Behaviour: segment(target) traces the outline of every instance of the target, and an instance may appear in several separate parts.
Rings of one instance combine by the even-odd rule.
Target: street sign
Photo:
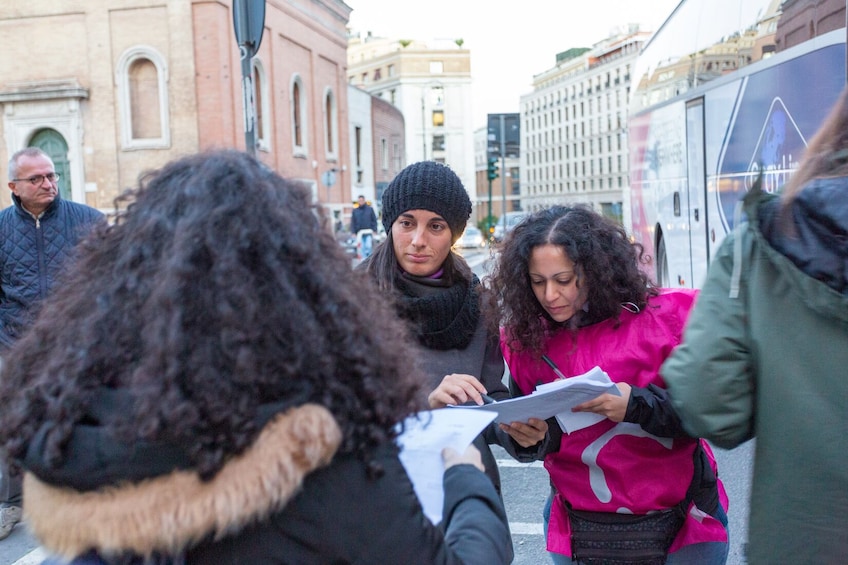
[[[321,175],[321,180],[322,184],[328,188],[332,187],[335,183],[336,177],[336,172],[333,170],[328,170]]]
[[[250,155],[255,155],[256,138],[255,127],[255,103],[251,59],[258,51],[264,30],[265,12],[265,0],[233,0],[233,20],[235,35],[239,46],[242,74],[243,108],[243,116],[246,150]]]
[[[254,56],[259,48],[263,36],[265,15],[265,0],[233,0],[233,20],[236,39],[240,47],[246,49],[248,58]]]

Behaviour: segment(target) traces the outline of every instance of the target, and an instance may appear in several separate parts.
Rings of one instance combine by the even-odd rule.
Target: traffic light
[[[489,157],[487,161],[487,177],[489,181],[499,178],[498,167],[498,161],[496,157]]]

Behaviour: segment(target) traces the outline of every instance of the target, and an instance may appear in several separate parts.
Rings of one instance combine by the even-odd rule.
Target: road
[[[538,565],[550,562],[545,551],[541,513],[549,488],[547,473],[540,462],[525,464],[518,463],[508,456],[500,447],[493,446],[500,470],[505,504],[510,523],[515,554],[514,565]],[[731,536],[731,546],[728,565],[745,565],[744,546],[747,536],[748,505],[753,456],[753,441],[732,450],[714,450],[719,464],[719,474],[728,492],[730,503],[729,517]],[[0,565],[36,565],[44,558],[33,537],[28,533],[23,525],[19,525],[8,538],[0,543]],[[488,251],[474,250],[464,253],[471,267],[479,276],[483,276],[487,267]]]

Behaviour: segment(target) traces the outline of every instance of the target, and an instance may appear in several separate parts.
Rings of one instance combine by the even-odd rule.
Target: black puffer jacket
[[[35,317],[37,306],[50,290],[64,262],[74,246],[97,223],[104,220],[103,214],[88,206],[64,200],[58,196],[37,219],[23,208],[17,196],[13,195],[13,205],[0,212],[0,349],[10,346]]]
[[[385,564],[507,564],[511,556],[507,519],[496,492],[485,475],[470,465],[455,465],[444,474],[443,524],[434,527],[424,514],[394,444],[386,444],[374,453],[385,472],[379,479],[367,478],[365,464],[355,457],[335,454],[342,435],[332,415],[324,407],[306,404],[269,416],[256,440],[245,452],[229,460],[211,480],[204,482],[193,472],[179,448],[141,444],[127,445],[113,439],[101,424],[108,421],[110,411],[126,405],[127,399],[106,391],[85,421],[77,425],[60,467],[47,465],[39,434],[31,441],[25,461],[25,507],[30,529],[50,553],[75,563],[139,564],[143,563],[194,564]],[[262,407],[261,413],[275,412]]]

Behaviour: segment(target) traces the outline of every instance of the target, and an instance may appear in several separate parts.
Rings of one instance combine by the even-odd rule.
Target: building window
[[[393,157],[392,155],[393,162],[393,167],[395,174],[401,170],[402,157],[399,145],[398,143],[393,143]]]
[[[387,73],[389,77],[394,77],[395,75],[395,68],[394,64],[389,64],[387,68]]]
[[[270,150],[270,140],[268,134],[270,130],[269,120],[270,120],[268,88],[268,83],[263,65],[260,60],[253,58],[253,65],[254,108],[255,114],[255,122],[256,144],[258,148],[266,151]]]
[[[363,181],[362,158],[362,127],[358,126],[355,126],[354,131],[354,140],[355,146],[354,150],[355,154],[354,155],[356,170],[356,183],[361,185]]]
[[[429,66],[430,74],[442,74],[444,71],[444,66],[443,61],[430,61]]]
[[[445,125],[444,116],[444,110],[432,110],[432,125],[436,127],[440,127]]]
[[[381,70],[380,68],[376,68],[374,72],[374,80],[375,82],[381,80]]]
[[[338,136],[337,119],[337,107],[334,94],[331,89],[327,89],[324,96],[324,112],[325,146],[326,153],[328,158],[332,159],[336,159],[336,141]]]
[[[436,107],[442,107],[444,104],[444,88],[440,86],[436,86],[431,88],[430,95],[431,104]]]
[[[170,146],[170,134],[167,83],[168,75],[164,58],[150,46],[136,46],[125,51],[119,59],[116,68],[116,81],[119,91],[122,143],[123,149],[166,148]]]
[[[302,80],[299,75],[295,75],[290,86],[291,90],[291,115],[292,131],[293,153],[297,156],[307,156],[307,128],[305,127],[306,121],[306,107]]]
[[[432,141],[432,151],[445,151],[445,135],[434,135]]]
[[[381,138],[380,143],[380,155],[381,169],[385,171],[388,170],[389,165],[388,144],[386,138]]]

